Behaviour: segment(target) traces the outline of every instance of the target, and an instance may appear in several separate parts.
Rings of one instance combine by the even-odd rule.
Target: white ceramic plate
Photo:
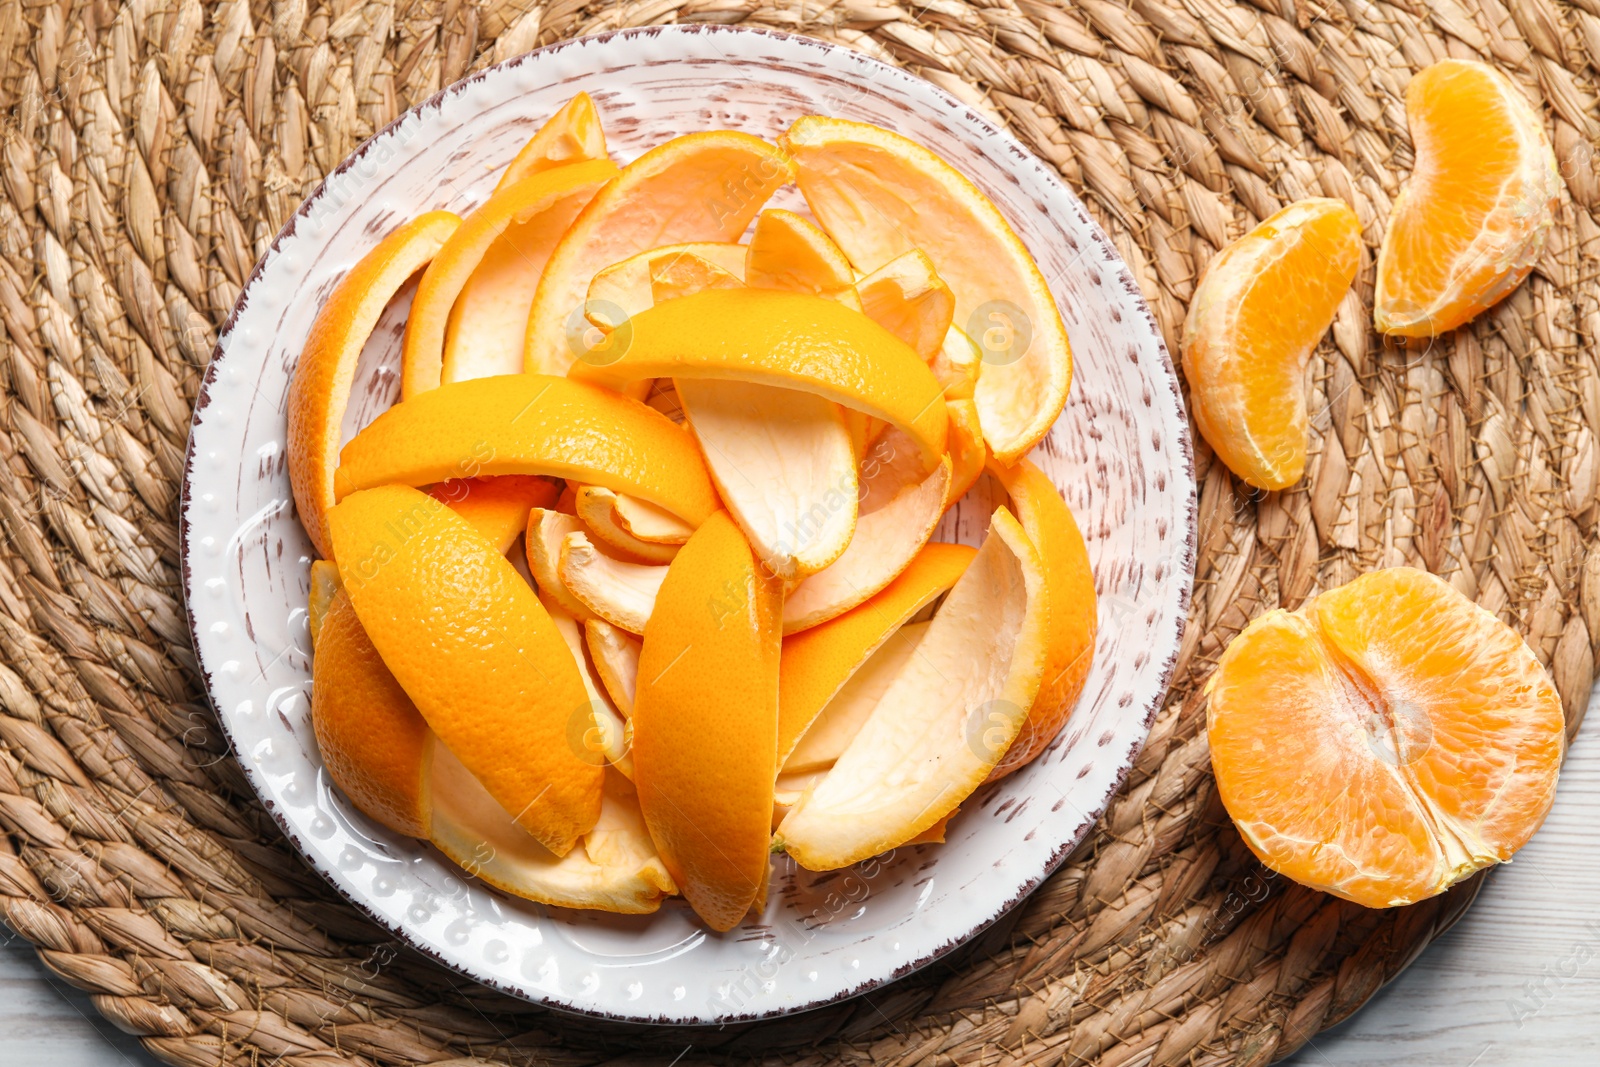
[[[182,513],[184,577],[195,643],[212,698],[250,781],[306,860],[360,908],[408,943],[472,978],[527,999],[574,1012],[641,1021],[711,1023],[791,1013],[863,992],[922,966],[970,938],[1037,886],[1087,833],[1135,758],[1167,685],[1187,610],[1194,548],[1195,486],[1179,388],[1153,319],[1111,243],[1052,172],[985,119],[923,80],[847,50],[798,37],[709,25],[631,30],[559,44],[470,77],[405,115],[362,147],[305,203],[258,265],[221,337],[195,408]],[[931,147],[972,178],[1002,209],[1039,261],[1065,317],[1077,362],[1069,406],[1034,457],[1063,490],[1086,535],[1101,598],[1101,628],[1093,671],[1069,728],[1034,765],[968,800],[943,845],[910,847],[832,875],[810,875],[780,856],[765,915],[722,936],[705,929],[679,900],[652,916],[622,917],[550,908],[507,897],[471,879],[428,845],[393,834],[360,815],[330,783],[318,754],[309,716],[310,660],[305,614],[312,550],[295,517],[285,463],[285,402],[289,377],[318,306],[343,273],[397,223],[428,209],[465,210],[483,199],[532,128],[580,89],[597,100],[614,156],[624,162],[672,136],[700,129],[735,128],[773,139],[800,115],[818,113],[876,122]],[[391,308],[362,358],[345,437],[393,402],[404,306]],[[979,542],[992,505],[970,498],[949,515],[939,539]],[[792,188],[773,203],[804,207]]]

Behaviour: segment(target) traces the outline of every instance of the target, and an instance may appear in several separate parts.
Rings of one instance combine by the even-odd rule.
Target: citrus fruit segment
[[[579,92],[544,123],[507,166],[496,187],[497,192],[530,175],[574,163],[607,159],[607,145],[602,123],[592,100],[586,92]]]
[[[602,767],[570,743],[574,721],[589,713],[588,697],[570,652],[531,589],[501,553],[460,516],[426,494],[404,486],[384,486],[349,495],[328,513],[342,583],[372,644],[433,731],[529,833],[557,855],[564,855],[598,818]]]
[[[600,159],[533,174],[501,189],[463,219],[461,225],[438,252],[420,282],[408,316],[402,351],[401,395],[408,399],[450,380],[518,372],[520,364],[506,355],[520,350],[515,341],[526,328],[526,308],[551,250],[587,201],[618,172],[614,164]],[[447,327],[453,336],[446,356]]]
[[[313,650],[319,637],[321,627],[335,594],[339,591],[337,565],[328,560],[316,560],[311,564],[309,577],[310,581],[307,621]]]
[[[587,694],[590,715],[577,714],[574,718],[568,739],[586,758],[609,763],[631,780],[633,771],[625,720],[611,700],[590,664],[580,624],[563,609],[556,598],[541,592],[540,599],[549,614],[553,624],[570,651]]]
[[[618,329],[627,319],[655,303],[653,264],[660,264],[662,269],[670,273],[671,264],[681,257],[690,256],[720,269],[737,279],[741,277],[744,268],[745,246],[729,242],[690,242],[646,250],[602,270],[590,281],[585,300],[585,313],[590,322],[605,330]]]
[[[471,875],[507,893],[548,905],[631,914],[652,913],[676,888],[654,848],[640,814],[635,793],[625,777],[614,772],[606,772],[598,820],[579,846],[559,858],[523,829],[458,759],[442,748],[435,760],[432,844]]]
[[[1043,569],[1050,624],[1044,679],[1019,734],[992,774],[997,779],[1033,761],[1060,732],[1074,709],[1092,664],[1098,623],[1097,598],[1087,548],[1072,513],[1049,477],[1026,458],[1009,468],[994,464],[989,468],[1009,494],[1016,517],[1035,548]]]
[[[736,242],[767,198],[793,176],[788,160],[775,146],[750,135],[731,131],[710,131],[679,136],[647,152],[632,163],[581,212],[553,252],[539,283],[527,322],[524,367],[527,372],[562,375],[586,353],[582,346],[568,343],[569,324],[581,319],[589,284],[601,270],[645,250],[682,242]]]
[[[812,115],[797,121],[780,140],[794,158],[798,184],[813,214],[861,272],[872,272],[913,249],[924,251],[955,298],[954,321],[985,350],[975,395],[989,447],[1003,463],[1013,462],[1046,434],[1065,404],[1073,364],[1067,335],[1050,290],[1031,255],[994,205],[969,180],[929,150],[903,137],[872,125]]]
[[[883,508],[859,515],[854,535],[846,549],[834,563],[804,580],[787,595],[783,607],[783,627],[786,634],[796,633],[836,617],[868,599],[893,581],[927,543],[942,516],[951,478],[951,467],[948,458],[920,482],[906,487]]]
[[[459,216],[439,210],[419,216],[390,233],[343,277],[319,311],[291,379],[287,408],[287,438],[288,468],[297,514],[319,556],[333,559],[324,517],[335,502],[334,482],[342,425],[359,357],[387,304],[406,281],[429,262],[461,224]]]
[[[847,258],[834,241],[816,225],[793,212],[782,209],[768,209],[758,216],[746,251],[744,279],[752,287],[806,293],[835,300],[859,310],[860,302],[854,291],[854,273]]]
[[[561,544],[558,571],[561,582],[569,593],[584,607],[583,617],[596,616],[630,633],[642,635],[655,606],[658,594],[668,572],[668,566],[632,563],[613,558],[598,551],[583,531],[566,535]]]
[[[633,316],[631,344],[610,363],[578,363],[572,367],[572,377],[614,389],[643,378],[708,379],[759,384],[808,392],[899,426],[918,444],[926,471],[936,464],[945,447],[946,419],[940,387],[925,363],[901,341],[863,315],[825,298],[776,290],[746,288],[706,291],[659,304]]]
[[[640,402],[583,383],[540,375],[511,375],[445,384],[385,410],[343,449],[335,479],[339,498],[355,490],[396,483],[425,485],[455,477],[538,474],[603,486],[656,503],[687,523],[696,524],[718,507],[716,495],[693,439],[669,419]]]
[[[775,841],[802,866],[812,870],[835,870],[903,844],[947,816],[985,779],[1012,742],[1036,696],[1047,656],[1049,625],[1042,568],[1035,550],[1017,522],[1004,507],[997,509],[985,541],[936,612],[917,649],[827,776],[804,796],[780,825]]]
[[[359,810],[386,827],[409,836],[427,837],[430,825],[429,779],[435,746],[429,726],[368,638],[346,593],[337,588],[320,623],[313,665],[312,721],[322,759],[332,779]]]
[[[1499,301],[1526,278],[1542,251],[1563,181],[1541,115],[1509,78],[1488,64],[1447,58],[1414,75],[1406,90],[1407,119],[1415,151],[1414,171],[1395,201],[1378,258],[1373,318],[1378,332],[1401,337],[1431,337],[1458,327]]]
[[[797,580],[827,567],[843,553],[856,526],[858,489],[855,452],[838,404],[810,393],[743,382],[689,379],[674,380],[680,403],[723,502],[767,568],[786,581]]]
[[[1533,653],[1515,632],[1436,577],[1408,567],[1367,573],[1345,586],[1320,594],[1296,612],[1273,611],[1251,623],[1226,649],[1209,684],[1208,732],[1219,793],[1245,840],[1263,863],[1298,882],[1374,908],[1407,904],[1436,894],[1482,867],[1507,860],[1539,827],[1552,801],[1565,742],[1563,713],[1557,692]]]
[[[788,769],[808,769],[787,766],[791,751],[814,729],[814,723],[856,673],[890,638],[920,611],[953,586],[972,559],[975,551],[968,546],[928,543],[894,580],[870,599],[826,623],[785,638],[781,664],[778,762]]]
[[[931,363],[944,345],[953,320],[955,305],[954,295],[937,273],[931,260],[919,249],[914,249],[893,259],[860,279],[857,288],[863,313],[903,341],[923,359]]]
[[[574,497],[574,506],[578,516],[589,531],[601,541],[624,556],[644,562],[662,564],[669,563],[676,554],[677,546],[641,540],[623,527],[617,519],[615,507],[617,495],[610,490],[594,486],[577,487]]]
[[[1311,352],[1328,329],[1358,270],[1361,252],[1360,227],[1354,212],[1340,200],[1317,198],[1292,203],[1225,248],[1208,262],[1187,313],[1182,340],[1182,360],[1196,425],[1227,466],[1250,485],[1269,490],[1293,486],[1304,473],[1308,437],[1304,374]]]
[[[597,674],[616,708],[627,718],[631,718],[636,694],[639,655],[641,643],[637,637],[600,619],[592,619],[584,623],[585,642]]]
[[[633,536],[645,541],[671,545],[682,545],[693,532],[693,528],[666,511],[639,499],[619,494],[616,498],[614,506],[616,520],[619,526]]]
[[[715,930],[729,930],[746,915],[768,879],[778,702],[781,584],[766,575],[732,518],[721,511],[702,524],[670,566],[643,639],[632,725],[636,774],[644,819],[668,869],[697,914]]]
[[[548,479],[530,475],[504,475],[506,476],[448,480],[428,488],[429,495],[449,506],[489,540],[503,554],[509,551],[524,534],[531,508],[549,508],[557,498],[558,490]]]
[[[585,526],[576,516],[550,510],[535,508],[530,512],[525,539],[525,553],[528,567],[542,596],[551,598],[568,614],[579,620],[588,620],[591,616],[590,610],[569,591],[560,576],[560,567],[562,544],[567,535],[584,532]]]

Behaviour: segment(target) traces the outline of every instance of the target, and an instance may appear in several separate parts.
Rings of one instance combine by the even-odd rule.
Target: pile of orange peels
[[[1058,490],[1026,457],[1064,407],[1073,361],[1058,311],[1036,263],[991,202],[928,149],[878,127],[822,117],[800,118],[776,144],[730,130],[679,136],[621,167],[610,161],[597,109],[581,93],[538,130],[486,200],[463,216],[435,210],[399,226],[350,270],[322,307],[291,382],[288,463],[299,515],[321,559],[312,565],[313,721],[328,773],[357,807],[389,828],[424,839],[488,884],[546,904],[640,913],[679,893],[710,927],[726,931],[763,904],[774,850],[813,870],[832,870],[912,842],[941,842],[945,824],[977,786],[1035,759],[1069,718],[1092,660],[1097,605],[1084,541]],[[340,430],[360,354],[386,304],[420,270],[403,341],[402,399],[340,448]],[[931,541],[941,518],[987,470],[1007,495],[979,549]],[[797,183],[812,217],[763,206],[788,183]]]

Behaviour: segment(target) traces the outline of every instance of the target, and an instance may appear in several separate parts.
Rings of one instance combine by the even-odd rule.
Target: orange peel
[[[574,363],[571,377],[614,389],[644,378],[707,379],[765,385],[811,393],[902,428],[917,445],[925,470],[931,469],[945,450],[947,427],[942,391],[925,363],[904,343],[866,317],[824,297],[775,290],[745,288],[705,291],[659,304],[632,317],[632,340],[623,353],[605,364]]]
[[[428,264],[460,226],[461,218],[449,212],[439,211],[424,214],[392,231],[344,276],[318,312],[291,379],[287,407],[287,436],[288,470],[298,516],[320,558],[333,559],[326,528],[326,513],[336,502],[334,482],[343,421],[360,354],[388,303],[411,276]]]
[[[446,382],[520,371],[518,342],[527,329],[526,308],[550,253],[584,205],[619,172],[608,160],[594,160],[534,173],[501,189],[463,219],[459,228],[436,254],[420,282],[409,313],[402,349],[401,389],[407,400]]]
[[[778,713],[781,585],[765,573],[731,517],[721,511],[702,524],[670,566],[643,638],[633,718],[634,758],[642,812],[667,868],[698,915],[714,930],[731,930],[762,897],[769,877],[769,851]]]
[[[559,857],[593,826],[599,814],[602,766],[569,742],[577,722],[580,735],[594,721],[588,697],[569,650],[534,593],[501,553],[466,521],[423,492],[403,486],[384,486],[350,494],[329,512],[329,528],[336,550],[341,582],[371,643],[432,730],[525,830]]]
[[[988,536],[936,613],[917,650],[827,775],[804,794],[780,825],[773,842],[809,870],[833,870],[892,849],[918,836],[955,810],[988,776],[1015,738],[1043,678],[1050,632],[1043,573],[1037,554],[1020,525],[1004,507],[996,510]]]
[[[793,176],[788,159],[773,145],[748,134],[731,131],[708,131],[681,136],[650,150],[624,168],[576,218],[547,262],[530,309],[524,354],[526,372],[561,375],[587,354],[583,346],[569,342],[569,331],[576,320],[582,320],[587,291],[597,273],[640,252],[670,244],[737,241],[767,198]]]
[[[954,322],[985,349],[974,395],[990,449],[1001,462],[1012,463],[1047,434],[1066,402],[1072,371],[1071,348],[1051,291],[1033,258],[994,204],[968,179],[935,154],[905,137],[869,124],[810,115],[795,122],[779,141],[794,158],[797,181],[814,216],[860,271],[871,272],[915,248],[925,253],[955,298]]]
[[[668,418],[641,403],[600,388],[562,378],[534,375],[509,375],[447,384],[409,399],[382,413],[343,449],[334,483],[339,498],[357,490],[398,483],[424,485],[456,477],[537,474],[601,486],[655,503],[685,522],[696,525],[719,506],[695,442]]]

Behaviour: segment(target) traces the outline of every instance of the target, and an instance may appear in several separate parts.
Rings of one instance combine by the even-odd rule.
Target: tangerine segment
[[[637,401],[601,388],[562,378],[516,374],[447,384],[396,405],[380,415],[343,448],[335,481],[339,499],[356,490],[391,484],[425,485],[457,477],[537,474],[597,485],[645,499],[695,526],[718,507],[715,492],[693,439],[664,415]]]
[[[320,621],[313,667],[312,720],[323,762],[334,782],[362,812],[388,828],[413,837],[428,837],[431,823],[429,780],[435,742],[429,726],[370,641],[344,589],[337,589]]]
[[[1247,843],[1266,865],[1304,884],[1371,907],[1404,905],[1435,895],[1480,868],[1506,860],[1533,834],[1549,809],[1564,745],[1563,715],[1556,691],[1531,651],[1514,632],[1440,580],[1419,570],[1398,568],[1371,573],[1316,598],[1294,613],[1275,611],[1255,621],[1228,646],[1209,685],[1208,733],[1219,793]]]
[[[775,146],[748,134],[731,131],[708,131],[677,137],[649,151],[623,169],[581,212],[551,256],[537,289],[528,319],[523,368],[530,373],[562,374],[587,351],[582,344],[569,341],[574,332],[581,337],[585,298],[591,282],[601,270],[648,249],[688,242],[736,242],[769,196],[793,177],[790,162]]]
[[[739,922],[762,894],[769,875],[769,846],[775,777],[779,679],[781,582],[767,575],[736,525],[724,511],[704,522],[671,563],[644,634],[632,720],[636,782],[646,823],[668,869],[697,914],[714,929],[725,932]]]
[[[297,513],[319,556],[332,559],[324,515],[336,501],[334,483],[342,424],[360,354],[384,309],[406,280],[429,262],[461,224],[459,216],[439,210],[419,216],[390,233],[345,275],[318,312],[291,380],[287,414],[288,467]]]
[[[585,92],[579,92],[560,109],[538,130],[506,168],[496,186],[496,192],[532,174],[575,163],[607,159],[607,145],[602,123],[591,97]]]
[[[507,475],[498,477],[454,479],[429,487],[428,494],[448,505],[471,524],[504,554],[518,542],[527,527],[530,509],[550,508],[560,493],[549,479],[528,475]]]
[[[916,651],[825,778],[801,798],[779,826],[776,842],[808,870],[833,870],[894,848],[922,833],[954,810],[988,776],[1014,740],[1043,678],[1049,635],[1044,578],[1038,555],[1014,517],[1003,507],[996,510],[988,536],[934,616]]]
[[[615,389],[643,378],[704,378],[761,384],[809,392],[903,428],[921,451],[924,471],[936,466],[945,448],[947,428],[941,389],[929,368],[908,346],[862,314],[823,297],[777,290],[745,288],[709,290],[659,304],[633,316],[631,344],[609,362],[578,362],[572,366],[571,377]]]
[[[1262,489],[1284,489],[1298,482],[1304,472],[1308,435],[1303,375],[1312,350],[1328,329],[1358,270],[1361,252],[1360,225],[1353,211],[1341,201],[1317,197],[1289,205],[1231,244],[1208,263],[1189,308],[1182,339],[1182,359],[1197,427],[1230,469],[1249,484]]]
[[[1541,116],[1512,81],[1492,66],[1471,60],[1445,59],[1419,72],[1407,86],[1407,116],[1416,156],[1413,173],[1396,199],[1379,255],[1374,302],[1374,322],[1379,332],[1402,337],[1430,337],[1461,326],[1503,298],[1527,276],[1542,251],[1563,181]]]
[[[527,326],[526,310],[545,264],[555,246],[584,205],[619,172],[616,165],[600,159],[536,173],[498,191],[463,219],[461,226],[441,248],[421,280],[408,317],[402,352],[402,396],[408,399],[447,381],[520,371],[520,339]]]
[[[526,831],[557,855],[564,855],[598,819],[603,766],[572,738],[581,738],[595,725],[589,699],[571,652],[532,590],[495,546],[444,505],[416,489],[390,485],[348,495],[328,515],[344,587],[371,642],[436,735]]]
[[[922,249],[954,296],[954,323],[986,346],[975,394],[989,446],[1002,463],[1014,462],[1048,432],[1065,404],[1073,368],[1070,345],[1052,294],[1034,259],[996,207],[973,183],[932,152],[902,136],[868,124],[810,115],[797,121],[780,140],[794,157],[798,184],[814,215],[861,272],[872,272],[913,249]]]
[[[952,587],[966,569],[976,552],[967,545],[928,543],[899,575],[876,595],[830,621],[784,638],[781,657],[778,741],[778,764],[782,767],[792,751],[849,679],[918,612]]]
[[[1030,461],[1025,458],[1009,469],[994,463],[990,469],[1006,489],[1019,522],[1037,550],[1044,573],[1050,621],[1050,641],[1044,679],[1019,736],[996,768],[993,777],[1002,777],[1034,760],[1062,730],[1072,713],[1086,681],[1092,663],[1098,623],[1097,597],[1086,544],[1071,512],[1053,482]]]

